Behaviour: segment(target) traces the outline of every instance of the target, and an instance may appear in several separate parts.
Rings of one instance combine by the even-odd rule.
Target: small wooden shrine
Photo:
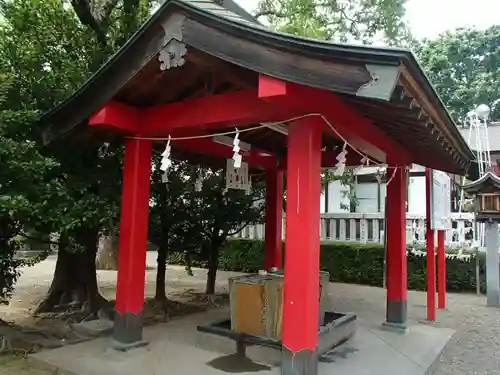
[[[481,222],[493,222],[491,221],[500,222],[500,178],[490,171],[479,179],[471,183],[464,186],[463,188],[466,192],[475,196],[475,203],[476,221]]]
[[[486,283],[487,305],[493,307],[500,307],[500,291],[499,236],[500,208],[500,178],[490,171],[479,179],[462,187],[466,192],[475,196],[475,203],[476,221],[480,223],[479,230],[480,235],[485,234],[486,250]]]

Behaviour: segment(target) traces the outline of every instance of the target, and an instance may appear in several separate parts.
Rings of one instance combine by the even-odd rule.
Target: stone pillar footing
[[[306,350],[302,350],[298,352],[293,352],[285,347],[282,347],[282,358],[281,375],[318,375],[318,356],[316,351]]]
[[[139,341],[130,343],[123,343],[118,341],[112,338],[111,343],[111,347],[116,350],[124,352],[128,351],[132,349],[143,347],[148,345],[150,343],[144,340]]]
[[[115,316],[111,347],[117,350],[124,351],[139,347],[143,347],[149,343],[143,339],[142,334],[142,313],[135,314],[130,312],[123,313],[121,314],[117,312]]]
[[[381,328],[384,330],[402,334],[405,334],[409,332],[409,328],[406,324],[398,323],[387,322],[383,322]]]

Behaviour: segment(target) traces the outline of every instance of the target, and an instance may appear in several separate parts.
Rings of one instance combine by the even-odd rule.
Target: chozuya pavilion
[[[219,158],[223,163],[234,154],[232,146],[215,142],[208,135],[238,130],[239,139],[252,147],[240,153],[251,170],[266,173],[267,186],[266,245],[266,267],[281,267],[283,173],[287,176],[287,193],[282,350],[282,370],[284,374],[313,374],[317,373],[319,267],[320,183],[321,168],[332,167],[347,153],[347,164],[356,165],[366,160],[387,164],[392,178],[388,187],[387,226],[387,301],[386,324],[405,327],[407,319],[407,265],[405,247],[405,212],[407,167],[413,163],[460,175],[465,174],[473,157],[450,116],[411,52],[406,50],[334,44],[275,32],[258,24],[232,2],[226,1],[225,8],[207,0],[172,0],[166,2],[101,69],[88,80],[74,95],[42,118],[45,144],[68,135],[102,141],[103,136],[120,136],[126,144],[119,249],[119,264],[114,337],[116,345],[127,348],[142,342],[141,312],[143,308],[152,147],[165,148],[166,140],[171,139],[172,152],[197,163],[206,158]]]

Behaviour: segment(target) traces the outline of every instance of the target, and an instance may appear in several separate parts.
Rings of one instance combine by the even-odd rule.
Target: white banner
[[[447,173],[440,171],[432,170],[431,179],[431,197],[430,201],[431,205],[431,229],[438,230],[447,230],[452,229],[451,210],[451,179]]]

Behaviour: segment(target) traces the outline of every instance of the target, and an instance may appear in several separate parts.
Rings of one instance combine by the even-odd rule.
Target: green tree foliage
[[[202,244],[201,249],[201,258],[207,261],[208,271],[206,289],[206,295],[213,295],[215,291],[216,274],[219,263],[219,253],[225,244],[228,236],[236,234],[248,225],[262,222],[264,210],[265,199],[264,194],[265,190],[262,184],[255,181],[249,194],[241,190],[226,189],[225,172],[221,169],[200,169],[200,176],[202,180],[202,188],[198,196],[193,201],[195,208],[194,212],[199,214],[193,219],[201,225]]]
[[[488,104],[491,108],[491,120],[500,122],[500,43],[500,25],[495,25],[485,30],[461,29],[450,31],[433,40],[425,40],[416,47],[416,53],[426,72],[457,123],[463,122],[466,114],[480,104]]]
[[[159,169],[161,157],[156,152],[153,157],[155,168],[152,174],[151,195],[152,206],[150,210],[149,231],[150,240],[158,249],[156,288],[155,299],[160,302],[165,302],[167,298],[165,287],[166,275],[166,263],[170,254],[176,252],[189,253],[197,250],[201,245],[200,225],[197,220],[197,213],[193,211],[194,188],[195,168],[191,167],[185,162],[174,161],[167,174],[168,182],[163,181],[163,172]]]
[[[320,264],[321,270],[328,271],[332,282],[349,283],[382,287],[384,276],[384,248],[382,244],[375,243],[369,244],[332,242],[320,244]],[[220,251],[220,270],[239,272],[256,272],[260,269],[263,262],[264,248],[264,242],[259,240],[247,240],[240,239],[228,241],[225,247]],[[447,291],[460,292],[476,292],[476,260],[474,256],[467,259],[451,256],[446,259],[447,279]],[[427,283],[426,272],[426,258],[409,247],[408,252],[408,290],[426,290]],[[479,281],[482,293],[485,291],[485,253],[479,253],[478,258],[480,269]],[[170,262],[183,265],[184,259],[178,256],[173,256]],[[202,265],[196,258],[193,263],[197,265]]]
[[[12,238],[23,238],[27,231],[33,229],[45,233],[62,228],[71,221],[67,208],[72,206],[68,202],[63,182],[59,173],[59,163],[37,145],[38,131],[31,126],[42,112],[50,108],[66,96],[66,88],[82,82],[86,70],[86,62],[79,53],[84,52],[78,38],[75,44],[70,42],[73,36],[81,37],[84,30],[73,27],[77,18],[62,9],[59,2],[50,0],[45,2],[20,0],[15,2],[7,1],[0,1],[0,12],[2,19],[0,27],[0,62],[2,82],[2,91],[0,136],[2,173],[0,173],[0,194],[2,198],[0,218],[2,225],[2,268],[13,269],[21,264],[13,259],[17,244]],[[55,69],[62,74],[57,77]],[[89,43],[90,50],[95,48]]]
[[[358,0],[349,1],[345,0],[261,0],[257,14],[257,18],[266,18],[272,26],[284,32],[320,39],[347,42],[360,42],[368,44],[377,39],[390,45],[400,45],[408,43],[410,35],[404,21],[406,0],[376,0],[372,1]]]
[[[16,219],[4,222],[12,233],[12,228],[21,233],[34,228],[43,234],[51,231],[72,232],[77,228],[81,218],[77,216],[80,209],[72,200],[68,182],[72,176],[64,171],[74,172],[61,161],[60,155],[72,155],[68,143],[58,149],[48,150],[41,148],[38,143],[39,133],[32,125],[40,115],[68,96],[75,87],[82,83],[89,71],[90,61],[86,57],[99,50],[89,41],[91,34],[82,27],[72,12],[62,7],[60,2],[55,0],[41,1],[20,0],[15,2],[9,1],[0,1],[0,10],[2,17],[0,28],[0,54],[2,73],[8,76],[10,81],[3,104],[3,130],[0,135],[1,142],[9,142],[10,148],[2,147],[2,151],[10,153],[4,157],[10,161],[10,173],[4,173],[3,167],[0,180],[3,187],[10,187],[6,194],[17,198],[12,204],[11,212],[17,212]],[[12,259],[15,248],[11,247],[8,252]],[[15,164],[16,159],[24,162]]]
[[[207,294],[214,294],[219,251],[224,245],[228,237],[241,231],[245,226],[263,221],[264,191],[262,183],[256,183],[248,196],[243,191],[233,190],[226,190],[225,174],[223,169],[191,166],[185,161],[175,161],[168,173],[168,182],[163,182],[162,173],[159,169],[160,158],[155,154],[155,169],[152,180],[152,207],[150,213],[150,239],[158,248],[158,263],[156,293],[156,300],[162,302],[166,301],[165,283],[166,261],[173,253],[182,253],[186,261],[186,270],[191,273],[191,258],[202,259],[209,268],[206,290]]]
[[[12,130],[23,126],[23,121],[34,118],[33,112],[29,111],[20,112],[9,110],[6,106],[6,98],[9,91],[12,87],[12,80],[4,73],[0,73],[0,163],[1,167],[0,180],[0,303],[6,301],[13,291],[13,284],[19,275],[18,268],[22,263],[13,257],[20,244],[19,240],[25,233],[27,228],[41,228],[45,216],[53,213],[53,198],[59,195],[61,185],[56,181],[51,181],[46,178],[57,165],[55,161],[42,155],[37,148],[36,143],[28,139],[20,141]]]
[[[61,2],[57,0],[49,0],[43,1],[29,0],[9,1],[0,1],[0,10],[2,17],[0,40],[2,52],[2,68],[11,73],[13,81],[7,99],[7,104],[12,110],[23,109],[29,109],[35,111],[40,115],[68,97],[89,75],[93,56],[100,54],[100,48],[92,41],[92,33],[80,24],[72,11],[61,6]],[[26,121],[24,131],[29,131],[34,136],[37,130],[29,127],[33,122]]]
[[[101,143],[80,135],[73,135],[42,149],[37,143],[40,129],[32,128],[35,119],[71,95],[112,52],[135,31],[134,27],[142,22],[147,11],[142,0],[130,8],[123,3],[115,1],[111,13],[106,13],[105,45],[95,30],[82,20],[82,13],[76,13],[70,5],[77,7],[78,1],[67,2],[58,0],[30,0],[8,1],[0,1],[2,20],[0,27],[1,72],[11,76],[11,87],[7,91],[4,106],[18,118],[17,122],[8,124],[9,136],[22,149],[28,141],[33,142],[33,147],[42,155],[58,161],[44,178],[60,182],[61,190],[50,196],[52,213],[41,217],[37,225],[61,233],[60,254],[54,280],[46,301],[39,306],[41,311],[49,309],[63,301],[72,302],[70,296],[78,296],[78,302],[94,310],[103,299],[98,295],[94,260],[100,231],[115,228],[119,211],[123,145],[119,142]],[[36,168],[36,159],[28,162]],[[28,224],[24,221],[20,225],[24,227]],[[40,199],[45,199],[45,195],[39,195]]]
[[[51,161],[55,159],[49,173],[43,175],[46,179],[57,181],[61,191],[49,195],[52,212],[42,217],[37,224],[48,230],[60,232],[59,254],[53,282],[47,298],[41,302],[35,311],[40,312],[49,310],[62,303],[85,307],[93,313],[100,309],[102,299],[97,290],[94,259],[97,249],[97,239],[101,232],[117,229],[120,199],[123,146],[121,142],[104,142],[76,134],[52,144],[46,150],[37,144],[38,130],[30,127],[37,117],[68,97],[81,85],[120,44],[127,40],[144,18],[153,2],[139,1],[58,1],[21,0],[16,2],[6,1],[0,2],[3,21],[0,31],[0,44],[2,67],[12,74],[12,89],[7,91],[5,105],[20,118],[16,126],[9,126],[9,131],[20,149],[27,140],[32,140],[34,149],[44,158]],[[158,203],[152,210],[152,238],[163,249],[191,252],[214,248],[204,244],[210,234],[209,244],[222,243],[229,232],[220,217],[225,213],[236,215],[235,209],[245,213],[227,223],[244,222],[252,210],[227,204],[232,198],[223,197],[216,213],[217,221],[205,220],[206,228],[201,227],[200,216],[210,217],[215,211],[210,197],[202,192],[193,192],[193,176],[190,183],[185,179],[197,170],[180,163],[181,169],[173,172],[167,191],[164,185],[153,184],[153,195]],[[25,206],[32,210],[37,202],[29,202]],[[23,227],[29,222],[25,220],[18,225]],[[31,158],[27,164],[37,161]],[[219,184],[219,192],[224,188]]]

